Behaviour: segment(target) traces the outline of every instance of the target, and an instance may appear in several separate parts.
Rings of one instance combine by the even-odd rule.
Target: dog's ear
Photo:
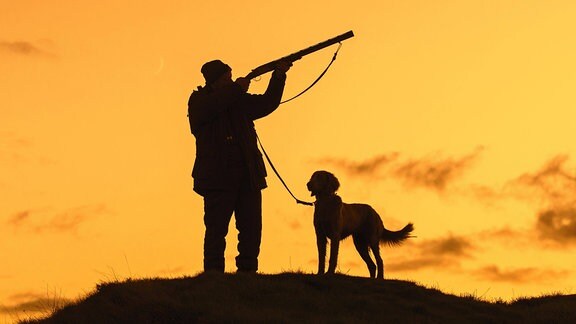
[[[327,186],[330,192],[336,192],[339,188],[340,184],[338,180],[332,173],[328,173],[328,186]]]

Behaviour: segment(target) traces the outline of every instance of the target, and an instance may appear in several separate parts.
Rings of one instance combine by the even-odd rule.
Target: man
[[[284,88],[287,72],[292,64],[288,62],[280,62],[272,74],[268,87],[264,94],[258,95],[246,93],[251,81],[242,77],[232,81],[231,68],[220,60],[215,60],[203,64],[201,71],[207,84],[193,91],[188,102],[188,112],[191,130],[196,140],[196,158],[192,173],[194,180],[194,190],[204,198],[204,221],[205,225],[204,252],[204,270],[224,272],[225,267],[224,254],[229,223],[234,212],[238,231],[238,254],[236,264],[238,271],[253,272],[258,271],[258,258],[261,240],[262,220],[262,201],[261,190],[267,186],[265,179],[266,171],[262,155],[257,146],[257,139],[253,121],[268,115],[279,106]]]

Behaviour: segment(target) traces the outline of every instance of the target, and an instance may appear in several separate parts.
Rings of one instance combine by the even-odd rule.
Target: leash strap
[[[269,164],[276,175],[288,192],[295,200],[297,204],[302,204],[308,206],[313,206],[314,204],[310,202],[303,201],[295,197],[295,195],[294,195],[286,184],[273,164],[271,160],[263,146],[261,141],[257,134],[256,136],[259,144]]]
[[[342,46],[342,42],[339,42],[339,45],[330,62],[323,72],[320,75],[313,83],[301,92],[293,97],[284,101],[283,101],[279,104],[283,104],[297,98],[305,93],[313,87],[316,83],[320,81],[320,80],[326,73],[330,67],[336,59],[339,51]]]

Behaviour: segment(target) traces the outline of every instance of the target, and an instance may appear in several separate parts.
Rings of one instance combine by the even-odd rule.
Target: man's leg
[[[224,253],[226,246],[226,242],[225,238],[228,232],[228,228],[236,200],[236,193],[232,191],[214,191],[204,194],[204,209],[205,213],[204,217],[205,229],[206,227],[204,242],[204,271],[217,271],[224,272],[225,266]]]
[[[255,272],[258,270],[258,257],[260,249],[262,226],[262,195],[260,190],[253,190],[245,188],[239,194],[235,215],[236,221],[236,226],[239,232],[238,237],[238,250],[239,254],[236,258],[236,263],[238,271]]]

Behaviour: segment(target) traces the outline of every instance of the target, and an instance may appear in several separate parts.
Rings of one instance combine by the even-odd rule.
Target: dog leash
[[[297,198],[295,196],[291,191],[273,164],[271,160],[263,146],[261,141],[257,134],[256,133],[256,137],[261,148],[263,153],[272,169],[278,178],[284,186],[288,192],[295,200],[297,204],[302,204],[308,206],[314,206],[314,203],[304,201]]]

